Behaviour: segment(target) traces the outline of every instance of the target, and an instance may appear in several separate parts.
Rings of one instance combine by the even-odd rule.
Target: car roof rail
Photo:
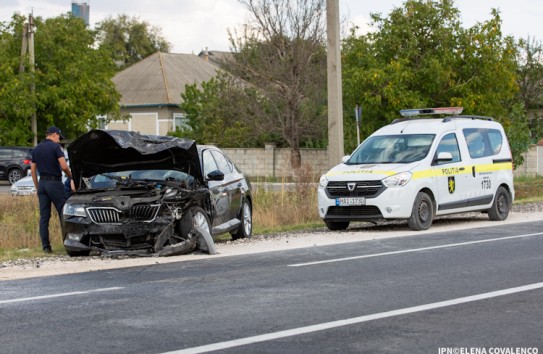
[[[474,119],[489,121],[494,121],[494,119],[493,118],[488,116],[468,115],[455,115],[457,116],[452,116],[444,118],[443,121],[444,122],[448,122],[452,120],[453,119],[469,119],[476,120]]]

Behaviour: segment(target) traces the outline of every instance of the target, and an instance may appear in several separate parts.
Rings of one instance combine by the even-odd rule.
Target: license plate
[[[365,205],[366,203],[365,198],[363,197],[358,197],[354,198],[336,198],[336,206],[354,206]]]

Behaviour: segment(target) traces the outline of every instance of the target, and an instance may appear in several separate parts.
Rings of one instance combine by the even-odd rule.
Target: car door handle
[[[464,167],[460,167],[459,169],[460,171],[464,171],[466,169]]]
[[[476,171],[475,166],[472,166],[472,173],[473,177],[476,177]]]

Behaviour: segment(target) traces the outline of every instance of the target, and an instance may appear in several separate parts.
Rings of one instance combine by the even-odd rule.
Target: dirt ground
[[[157,257],[105,258],[98,256],[71,258],[67,256],[58,256],[8,261],[0,263],[0,281],[65,274],[99,271],[117,268],[176,262],[183,262],[200,259],[209,259],[219,257],[285,250],[306,247],[313,247],[334,244],[416,235],[465,229],[501,225],[507,226],[523,222],[543,220],[543,211],[541,206],[528,206],[523,207],[521,211],[513,211],[505,221],[497,222],[489,221],[487,216],[483,214],[468,214],[438,218],[434,222],[433,226],[427,231],[415,232],[409,230],[406,222],[381,222],[376,225],[368,223],[359,223],[351,225],[347,231],[337,232],[331,232],[324,228],[308,231],[269,235],[255,235],[250,239],[216,243],[217,254],[211,255],[197,251],[190,254],[168,257]]]

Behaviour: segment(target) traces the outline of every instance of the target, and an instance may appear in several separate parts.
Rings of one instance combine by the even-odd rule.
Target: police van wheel
[[[494,221],[498,221],[505,220],[508,216],[510,209],[511,202],[509,194],[505,188],[500,186],[497,190],[492,206],[488,211],[488,215],[490,220]]]
[[[349,221],[345,222],[339,222],[325,221],[325,223],[328,229],[334,231],[347,229],[350,223]]]
[[[418,231],[425,230],[429,229],[432,223],[434,216],[434,209],[432,200],[427,194],[423,192],[419,192],[415,200],[413,207],[411,216],[408,220],[408,224],[411,230]]]

